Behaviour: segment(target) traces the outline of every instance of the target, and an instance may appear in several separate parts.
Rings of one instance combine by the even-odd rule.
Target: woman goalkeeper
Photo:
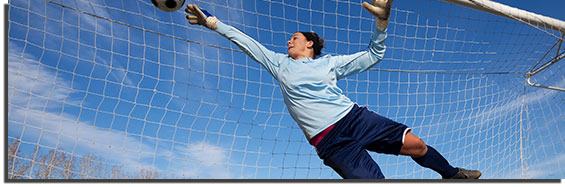
[[[202,25],[229,39],[242,49],[246,54],[259,63],[278,81],[284,100],[290,114],[300,127],[308,140],[316,149],[320,158],[343,178],[375,178],[380,179],[385,178],[377,164],[370,156],[366,150],[380,153],[411,156],[414,161],[420,165],[438,172],[444,178],[456,178],[477,179],[482,174],[478,171],[452,167],[442,155],[413,134],[407,126],[389,119],[356,104],[343,94],[341,89],[337,87],[337,80],[365,71],[383,59],[385,48],[384,44],[390,11],[393,0],[373,0],[372,4],[364,2],[362,6],[376,17],[377,29],[373,34],[367,50],[349,55],[335,56],[327,55],[319,57],[324,42],[314,32],[297,32],[293,34],[288,42],[288,54],[275,53],[235,28],[225,24],[193,4],[188,4],[185,10],[188,14],[187,18],[191,24]]]

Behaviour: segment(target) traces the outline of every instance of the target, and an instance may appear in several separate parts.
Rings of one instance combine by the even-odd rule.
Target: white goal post
[[[565,33],[565,22],[560,20],[530,12],[516,8],[489,0],[441,0],[443,1],[463,6],[485,12],[509,18],[524,22],[529,24],[546,28],[558,31]]]
[[[492,1],[488,0],[441,0],[443,1],[489,13],[523,22],[532,26],[541,27],[561,32],[562,36],[557,38],[559,46],[557,49],[557,55],[546,63],[541,67],[537,69],[533,69],[526,73],[526,83],[531,86],[543,88],[560,91],[565,91],[565,88],[544,85],[532,83],[531,78],[538,73],[556,63],[565,57],[565,53],[561,52],[561,45],[563,41],[563,36],[565,36],[565,22],[560,20],[530,12]],[[547,33],[551,35],[556,36],[550,33]]]

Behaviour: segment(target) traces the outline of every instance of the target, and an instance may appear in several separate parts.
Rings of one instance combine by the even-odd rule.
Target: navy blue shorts
[[[347,179],[351,178],[374,179],[383,179],[384,177],[378,165],[370,156],[366,150],[381,153],[399,155],[405,134],[410,130],[406,125],[396,122],[367,109],[366,107],[359,107],[356,103],[349,113],[337,122],[331,130],[320,142],[316,148],[319,156],[324,162],[324,164],[332,168],[342,177]]]

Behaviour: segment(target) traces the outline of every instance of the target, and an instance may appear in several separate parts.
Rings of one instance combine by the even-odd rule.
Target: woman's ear
[[[313,46],[314,42],[312,41],[307,41],[306,45],[308,49],[309,48],[313,48]]]

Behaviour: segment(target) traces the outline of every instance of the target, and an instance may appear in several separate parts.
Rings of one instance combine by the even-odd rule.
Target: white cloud
[[[176,157],[186,153],[187,158],[182,159],[181,158],[182,162],[172,164],[170,170],[180,176],[187,178],[214,178],[218,179],[227,178],[233,178],[233,177],[228,170],[228,166],[226,164],[228,161],[228,151],[224,148],[204,142],[199,142],[199,143],[188,145],[183,149],[178,149],[174,150],[175,154],[174,156]]]
[[[219,164],[223,163],[226,159],[226,155],[224,152],[223,148],[207,144],[205,142],[201,142],[188,148],[188,152],[197,160],[204,164],[202,165],[210,166]]]
[[[231,178],[226,166],[228,152],[223,148],[202,142],[195,145],[187,145],[184,150],[156,151],[155,145],[148,144],[140,140],[139,135],[134,135],[120,131],[97,127],[93,126],[93,122],[79,120],[77,114],[51,112],[48,108],[57,108],[63,105],[80,107],[82,99],[69,97],[75,92],[71,89],[71,81],[63,79],[54,70],[47,68],[41,68],[39,62],[23,60],[19,57],[10,56],[8,64],[8,74],[9,80],[8,91],[9,97],[8,102],[10,106],[9,117],[11,121],[23,122],[27,125],[35,127],[44,131],[38,141],[41,145],[61,148],[65,151],[71,152],[77,156],[84,156],[78,154],[86,154],[91,153],[96,156],[101,156],[106,162],[119,165],[123,165],[127,168],[151,168],[161,170],[165,169],[170,173],[182,173],[181,177],[192,178]],[[184,154],[189,155],[179,162],[171,163],[167,166],[154,166],[145,160],[154,160],[162,155],[168,155],[168,158],[182,158]],[[23,138],[18,134],[14,134],[13,129],[8,129],[8,136]],[[49,106],[46,101],[57,101]],[[9,47],[18,47],[11,43]],[[24,133],[24,136],[31,136]]]
[[[522,173],[521,169],[518,169],[513,172],[515,175],[510,178],[529,178],[533,179],[538,178],[545,178],[543,179],[552,178],[561,178],[565,170],[563,167],[558,167],[565,165],[565,154],[557,154],[557,156],[552,158],[552,159],[540,162],[533,165],[528,166],[524,169],[524,173]]]
[[[518,93],[505,90],[501,90],[503,93],[495,93],[499,95],[504,95],[504,100],[497,101],[477,109],[479,111],[473,113],[465,119],[479,119],[477,125],[485,125],[499,119],[507,118],[509,116],[514,115],[521,110],[523,106],[527,106],[538,103],[543,102],[553,97],[560,92],[552,90],[533,87],[534,91],[529,92],[522,96],[523,93]],[[559,83],[559,85],[565,85],[565,80]],[[503,88],[497,88],[500,89],[505,89]]]

